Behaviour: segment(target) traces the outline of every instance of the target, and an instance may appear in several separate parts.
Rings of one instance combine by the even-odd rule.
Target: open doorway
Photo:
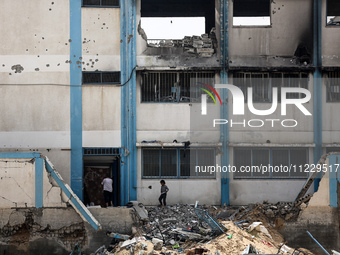
[[[102,149],[94,148],[85,148],[84,151],[83,161],[84,171],[83,182],[84,180],[84,192],[83,190],[84,204],[87,205],[99,205],[103,207],[105,206],[105,203],[103,195],[103,188],[101,184],[103,178],[109,176],[113,181],[113,200],[114,206],[120,205],[120,159],[119,154],[115,149],[110,151],[107,149],[114,149],[112,148],[100,148]]]

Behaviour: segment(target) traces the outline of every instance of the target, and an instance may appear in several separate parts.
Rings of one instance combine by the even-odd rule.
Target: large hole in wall
[[[187,47],[187,46],[195,48],[193,45],[188,45],[188,42],[194,45],[194,41],[202,46],[201,48],[213,48],[211,40],[209,40],[212,30],[215,38],[215,0],[171,0],[167,1],[151,0],[141,0],[141,27],[143,31],[142,37],[147,40],[149,46],[158,47],[170,47],[174,46]],[[205,50],[209,53],[214,52],[214,51]]]
[[[270,18],[270,0],[233,0],[233,26],[267,26],[271,25]]]
[[[155,41],[163,39],[176,39],[178,40],[183,38],[186,36],[200,35],[205,33],[205,17],[145,17],[141,19],[141,25],[146,33],[149,40],[153,40]]]

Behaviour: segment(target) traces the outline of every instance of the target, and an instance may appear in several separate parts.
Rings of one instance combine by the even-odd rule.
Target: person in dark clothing
[[[166,199],[167,193],[169,190],[169,188],[165,185],[165,181],[163,180],[160,181],[161,187],[161,194],[159,198],[160,206],[164,205],[165,207],[166,205]]]

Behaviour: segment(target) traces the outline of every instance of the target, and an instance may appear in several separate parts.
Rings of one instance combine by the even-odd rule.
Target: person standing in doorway
[[[105,176],[107,177],[103,179],[101,184],[103,185],[103,193],[106,206],[106,207],[111,206],[113,206],[112,200],[113,196],[113,181],[109,176]]]
[[[165,207],[166,205],[166,199],[167,193],[169,190],[169,188],[165,185],[165,181],[163,180],[160,181],[161,187],[161,194],[159,198],[160,206],[164,205]]]

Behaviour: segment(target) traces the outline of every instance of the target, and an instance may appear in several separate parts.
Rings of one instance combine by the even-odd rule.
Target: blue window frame
[[[305,170],[308,163],[308,148],[256,148],[236,147],[234,150],[234,166],[236,166],[236,171],[234,174],[234,179],[257,178],[273,178],[271,179],[280,178],[307,178],[309,173]]]
[[[206,172],[208,166],[215,166],[215,160],[216,156],[215,152],[215,148],[192,148],[188,149],[180,148],[142,148],[142,178],[216,178],[215,173]],[[196,171],[196,166],[200,167],[201,171]]]
[[[120,73],[119,71],[111,72],[102,72],[99,71],[95,72],[83,72],[82,75],[82,83],[85,84],[120,84]]]
[[[82,0],[82,6],[85,7],[120,7],[120,3],[119,0]]]

